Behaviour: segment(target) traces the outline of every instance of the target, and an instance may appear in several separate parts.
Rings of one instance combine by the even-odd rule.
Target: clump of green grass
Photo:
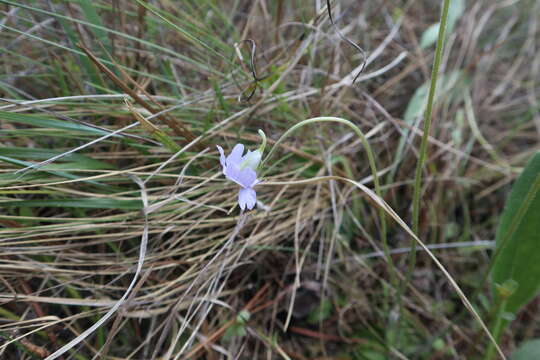
[[[511,184],[531,155],[538,151],[538,67],[535,58],[537,21],[532,0],[506,6],[485,1],[468,3],[447,34],[432,110],[432,127],[421,151],[421,128],[435,48],[419,44],[424,31],[439,20],[439,8],[425,1],[399,5],[382,2],[332,2],[332,16],[342,35],[367,52],[365,68],[354,85],[363,57],[335,31],[323,2],[190,1],[186,2],[33,1],[17,2],[0,0],[0,67],[0,252],[0,357],[8,359],[44,359],[83,335],[62,357],[79,359],[312,358],[380,359],[483,358],[490,342],[447,278],[424,251],[417,252],[413,268],[407,260],[412,245],[406,224],[412,224],[415,172],[420,154],[427,154],[420,178],[417,234],[449,272],[484,321],[491,324],[493,299],[486,278],[500,213]],[[259,127],[265,131],[275,151],[264,167],[264,183],[257,187],[259,210],[240,214],[236,205],[236,186],[222,178],[215,143],[229,149],[239,142],[257,148]],[[523,310],[498,343],[506,353],[539,331],[536,299]],[[278,138],[303,120],[321,116],[347,118],[366,136],[363,143],[348,126],[312,123],[277,143]],[[357,184],[336,181],[337,177],[351,179]],[[389,211],[380,213],[381,199]]]

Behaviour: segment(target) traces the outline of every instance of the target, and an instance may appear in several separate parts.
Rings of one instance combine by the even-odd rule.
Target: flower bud
[[[261,160],[262,156],[262,154],[260,150],[256,150],[252,152],[248,152],[248,154],[246,154],[245,158],[242,164],[241,163],[241,168],[249,167],[250,168],[255,171],[256,171],[257,168]]]

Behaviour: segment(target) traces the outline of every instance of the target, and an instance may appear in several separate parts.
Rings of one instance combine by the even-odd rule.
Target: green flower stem
[[[438,75],[443,52],[445,33],[448,15],[450,0],[444,0],[436,48],[427,105],[425,115],[419,157],[416,168],[413,198],[412,219],[412,230],[414,234],[419,234],[420,197],[422,186],[422,173],[427,155],[427,150],[428,140],[432,122],[432,114]],[[501,328],[500,316],[498,315],[493,327],[493,336],[490,336],[490,342],[486,359],[491,359],[496,349],[502,359],[506,359],[498,346],[497,342]],[[413,240],[409,257],[409,264],[406,281],[398,296],[399,301],[401,302],[401,291],[404,291],[404,287],[410,282],[416,261],[416,242]]]
[[[426,110],[424,120],[423,132],[421,142],[419,156],[415,172],[415,176],[412,209],[412,230],[415,234],[419,234],[419,218],[422,183],[422,172],[426,161],[428,140],[432,122],[432,114],[439,70],[443,52],[445,33],[448,15],[450,0],[444,0],[441,16],[437,44],[436,43],[435,57],[432,69],[431,81],[429,90]],[[399,343],[399,331],[403,310],[402,296],[405,291],[406,286],[410,283],[416,262],[416,243],[414,240],[411,245],[411,250],[408,257],[408,269],[406,275],[406,279],[398,289],[398,294],[399,310],[400,316],[395,328],[396,334],[395,338]]]
[[[498,342],[501,334],[504,327],[502,320],[502,315],[504,311],[507,301],[506,299],[501,301],[495,314],[495,318],[492,327],[491,325],[491,330],[494,338],[496,342]],[[484,360],[492,360],[495,354],[496,349],[493,343],[490,341]]]
[[[420,197],[422,186],[422,173],[427,155],[427,150],[428,140],[432,122],[432,116],[433,106],[439,70],[442,57],[446,25],[450,0],[444,0],[444,2],[439,30],[434,62],[432,70],[432,75],[427,104],[424,122],[423,132],[418,160],[415,173],[415,178],[413,199],[412,220],[412,229],[414,233],[418,234],[419,226]],[[415,244],[413,241],[413,248],[410,253],[410,269],[414,268],[415,262]]]

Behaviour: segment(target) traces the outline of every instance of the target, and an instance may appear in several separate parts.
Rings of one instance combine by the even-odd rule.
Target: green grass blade
[[[0,156],[4,156],[9,157],[28,160],[45,160],[64,153],[62,151],[40,148],[7,147],[0,147]],[[81,167],[87,169],[93,169],[97,170],[106,169],[111,169],[115,168],[111,164],[104,162],[79,154],[72,153],[58,159],[59,162],[69,162],[74,168]]]
[[[53,170],[47,167],[39,169],[39,170],[56,176],[73,180],[81,179],[81,177],[62,171],[57,171]],[[8,157],[4,156],[0,156],[0,162],[2,161],[8,163],[21,166],[21,167],[30,168],[35,164],[25,161],[23,161]],[[85,181],[85,182],[100,186],[104,186],[105,185],[95,181],[89,181]],[[9,181],[15,181],[22,175],[17,175],[9,179],[10,178],[4,180]],[[7,175],[11,177],[14,174],[1,174],[3,175]]]
[[[123,200],[107,198],[71,198],[69,199],[45,200],[9,200],[0,202],[2,206],[33,207],[48,207],[71,208],[102,209],[138,210],[142,208],[142,202],[139,200]]]
[[[110,53],[110,42],[105,31],[106,27],[101,20],[94,6],[92,1],[86,0],[78,0],[79,4],[80,4],[83,11],[88,22],[94,25],[91,31],[93,32],[96,37],[107,49]]]
[[[32,115],[0,111],[0,120],[5,120],[11,122],[29,125],[44,128],[48,128],[66,131],[74,131],[93,134],[91,135],[100,135],[100,136],[109,134],[108,132],[80,124],[76,123],[72,123],[65,121],[47,118],[42,115]]]

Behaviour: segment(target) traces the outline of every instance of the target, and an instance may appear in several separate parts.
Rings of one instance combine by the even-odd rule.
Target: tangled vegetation
[[[538,1],[449,1],[443,46],[437,39],[443,1],[332,1],[329,9],[326,1],[109,0],[0,1],[0,359],[162,360],[174,359],[495,359],[498,350],[485,330],[493,330],[495,297],[489,278],[497,228],[511,185],[540,147]],[[255,151],[261,143],[258,129],[266,133],[267,145],[258,174],[256,209],[240,211],[237,200],[239,186],[223,176],[217,144],[228,154],[238,142]],[[540,336],[540,303],[537,298],[523,307],[509,327],[496,337],[502,351],[509,356],[523,341]],[[431,111],[426,115],[436,47],[442,50]],[[423,165],[415,186],[415,170],[425,154]],[[430,136],[424,136],[424,121],[431,120]]]

